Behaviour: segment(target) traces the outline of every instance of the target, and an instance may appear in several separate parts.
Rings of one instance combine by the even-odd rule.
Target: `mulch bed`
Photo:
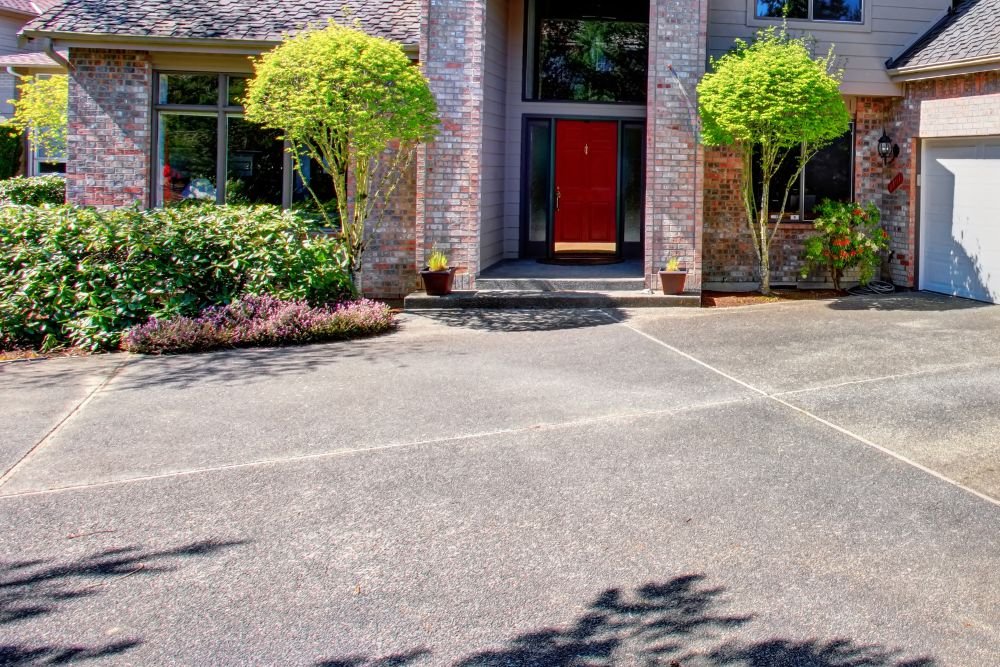
[[[819,300],[837,298],[845,296],[847,292],[828,289],[809,290],[801,289],[784,289],[776,290],[770,295],[766,296],[758,292],[736,292],[702,291],[702,306],[723,308],[770,303],[778,303],[788,301]]]

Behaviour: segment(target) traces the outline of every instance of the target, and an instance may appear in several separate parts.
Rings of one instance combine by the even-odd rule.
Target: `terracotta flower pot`
[[[663,293],[667,295],[677,295],[682,293],[684,289],[687,271],[672,271],[660,270],[659,275]]]
[[[442,271],[432,271],[427,268],[419,272],[424,284],[426,294],[433,296],[443,296],[451,293],[453,284],[454,277],[457,267],[451,267]]]

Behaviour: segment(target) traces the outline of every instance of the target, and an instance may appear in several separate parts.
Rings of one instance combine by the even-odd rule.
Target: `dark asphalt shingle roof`
[[[62,4],[29,23],[25,29],[28,33],[67,33],[128,36],[236,40],[279,40],[283,35],[332,18],[343,23],[359,20],[363,29],[368,33],[406,44],[416,43],[419,38],[419,0],[222,0],[185,0],[181,2],[164,2],[160,0],[67,0]]]
[[[965,0],[900,55],[887,63],[888,69],[894,69],[938,65],[978,58],[1000,55],[1000,0]]]

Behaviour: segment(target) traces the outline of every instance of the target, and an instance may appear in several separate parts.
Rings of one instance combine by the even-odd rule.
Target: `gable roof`
[[[984,59],[1000,58],[1000,0],[964,0],[953,9],[927,32],[919,38],[899,56],[887,62],[888,70],[913,70],[953,65],[957,66]]]
[[[187,0],[173,3],[160,0],[68,0],[29,23],[23,31],[26,36],[64,37],[73,35],[210,40],[278,42],[286,34],[332,19],[348,24],[356,19],[367,33],[405,44],[416,44],[419,39],[419,0],[338,0],[331,2],[315,0]]]

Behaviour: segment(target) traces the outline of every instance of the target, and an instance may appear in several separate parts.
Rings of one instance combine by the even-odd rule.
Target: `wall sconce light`
[[[879,139],[877,148],[879,156],[882,158],[886,166],[896,159],[900,152],[900,148],[898,144],[893,143],[892,139],[887,134],[884,128],[883,133]]]

